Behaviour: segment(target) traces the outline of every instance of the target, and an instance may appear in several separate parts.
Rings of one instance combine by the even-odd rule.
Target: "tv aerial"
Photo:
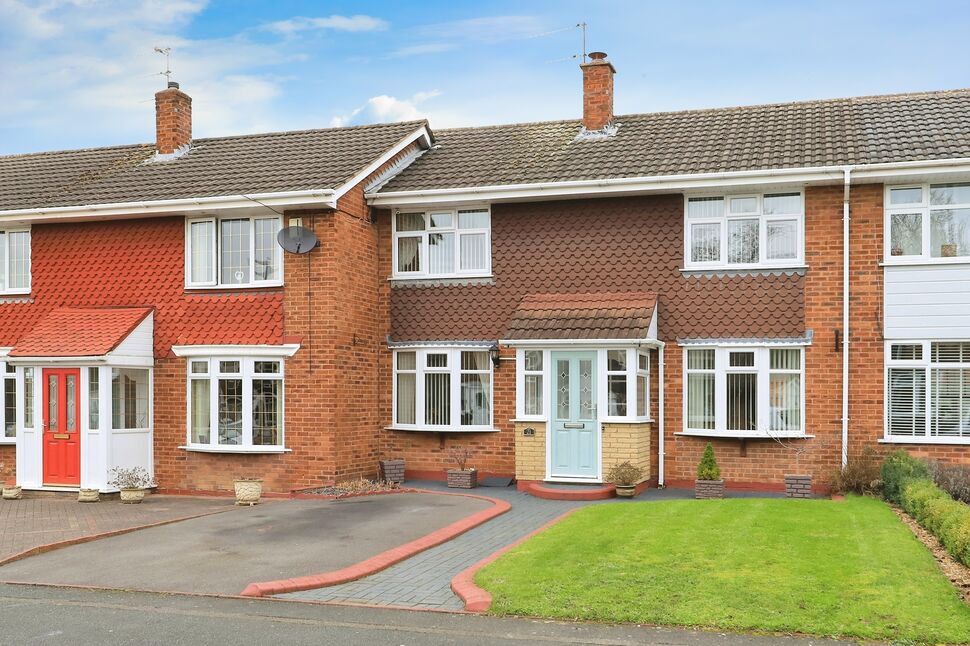
[[[305,254],[321,245],[316,235],[308,228],[301,226],[288,226],[281,229],[277,236],[278,244],[287,252],[295,254]]]

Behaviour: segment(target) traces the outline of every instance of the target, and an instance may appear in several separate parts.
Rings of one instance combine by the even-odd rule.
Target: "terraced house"
[[[237,476],[262,476],[271,491],[287,491],[376,472],[378,458],[404,457],[411,476],[442,477],[453,445],[469,446],[472,466],[540,490],[543,482],[601,483],[611,465],[628,459],[644,467],[643,486],[689,483],[706,443],[713,443],[729,487],[781,488],[786,472],[806,471],[821,489],[850,453],[901,443],[919,455],[970,463],[970,91],[963,90],[666,113],[613,115],[614,66],[599,52],[583,64],[583,119],[434,131],[423,122],[192,140],[190,98],[175,85],[156,95],[157,137],[153,144],[0,157],[2,412],[0,459],[16,460],[16,482],[26,488],[109,487],[111,467],[141,465],[152,470],[163,490],[222,490]],[[285,254],[276,242],[279,230],[297,224],[314,231],[321,245],[306,254]]]

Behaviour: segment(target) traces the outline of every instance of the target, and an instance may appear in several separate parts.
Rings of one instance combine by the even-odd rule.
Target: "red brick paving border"
[[[447,493],[414,488],[413,492],[440,495],[463,496],[492,502],[493,507],[478,512],[419,538],[355,564],[338,570],[319,574],[274,581],[251,583],[240,595],[247,597],[260,597],[332,586],[360,579],[385,569],[419,553],[448,541],[489,520],[507,512],[511,507],[510,503],[499,499],[462,493]]]
[[[491,607],[492,597],[490,593],[475,584],[474,579],[477,572],[504,554],[545,530],[560,522],[579,509],[575,508],[566,512],[533,531],[474,564],[453,577],[451,584],[451,590],[465,603],[465,612],[484,613]]]

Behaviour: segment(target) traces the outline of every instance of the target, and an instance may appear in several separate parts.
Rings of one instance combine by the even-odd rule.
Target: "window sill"
[[[799,265],[775,265],[753,266],[729,266],[721,265],[705,267],[686,267],[678,269],[682,274],[689,275],[718,274],[740,275],[778,273],[795,273],[804,274],[809,267],[800,263]]]
[[[800,433],[778,433],[774,434],[760,433],[750,433],[710,430],[712,431],[693,431],[675,432],[674,436],[680,436],[731,439],[764,439],[768,440],[781,439],[810,439],[816,436]]]
[[[7,297],[20,297],[27,296],[31,295],[31,289],[27,289],[19,290],[14,290],[0,291],[0,298]]]
[[[284,286],[283,281],[274,281],[270,282],[256,284],[236,285],[184,285],[184,291],[195,293],[202,292],[230,292],[242,290],[248,291],[252,290],[269,289],[276,289]]]
[[[652,423],[656,421],[651,418],[604,418],[598,421],[602,424],[639,424]]]
[[[218,447],[198,446],[185,445],[177,448],[190,452],[211,453],[238,454],[279,454],[291,452],[291,449],[283,447],[242,447],[234,446]]]
[[[877,264],[882,267],[886,267],[903,266],[907,267],[922,266],[942,266],[965,265],[970,264],[970,257],[946,258],[920,258],[905,260],[885,260]]]
[[[547,418],[541,417],[535,417],[531,418],[514,418],[509,420],[509,422],[514,423],[547,423]]]
[[[493,428],[471,428],[465,429],[445,427],[431,427],[425,426],[421,427],[413,426],[397,426],[394,425],[385,427],[385,430],[390,431],[416,432],[427,433],[450,433],[459,434],[482,433],[499,433],[501,429]]]
[[[970,445],[970,437],[962,438],[917,437],[895,437],[885,438],[885,437],[877,441],[882,444],[909,444],[932,445]]]
[[[6,445],[10,445],[12,446],[16,445],[16,438],[2,437],[4,438],[0,438],[0,446]]]
[[[476,274],[474,275],[438,276],[393,276],[387,279],[392,287],[424,287],[447,286],[488,285],[494,284],[494,278],[492,274]]]

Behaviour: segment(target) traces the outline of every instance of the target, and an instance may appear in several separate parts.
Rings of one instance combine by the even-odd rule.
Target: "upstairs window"
[[[685,267],[689,269],[714,267],[745,268],[800,265],[803,261],[803,230],[804,210],[802,193],[791,193],[687,198],[685,225]]]
[[[282,223],[278,216],[268,217],[187,219],[186,244],[186,286],[191,287],[245,287],[276,286],[282,284],[282,251],[276,239]]]
[[[491,270],[490,211],[486,208],[468,208],[452,210],[438,210],[422,212],[395,212],[393,220],[393,247],[394,277],[407,278],[455,277],[468,276],[488,276]]]
[[[11,230],[0,230],[0,294],[26,294],[30,292],[31,286],[31,238],[30,230]]]
[[[926,262],[970,262],[970,183],[964,184],[927,184],[908,186],[891,186],[886,189],[885,211],[886,243],[885,259],[887,263]]]

